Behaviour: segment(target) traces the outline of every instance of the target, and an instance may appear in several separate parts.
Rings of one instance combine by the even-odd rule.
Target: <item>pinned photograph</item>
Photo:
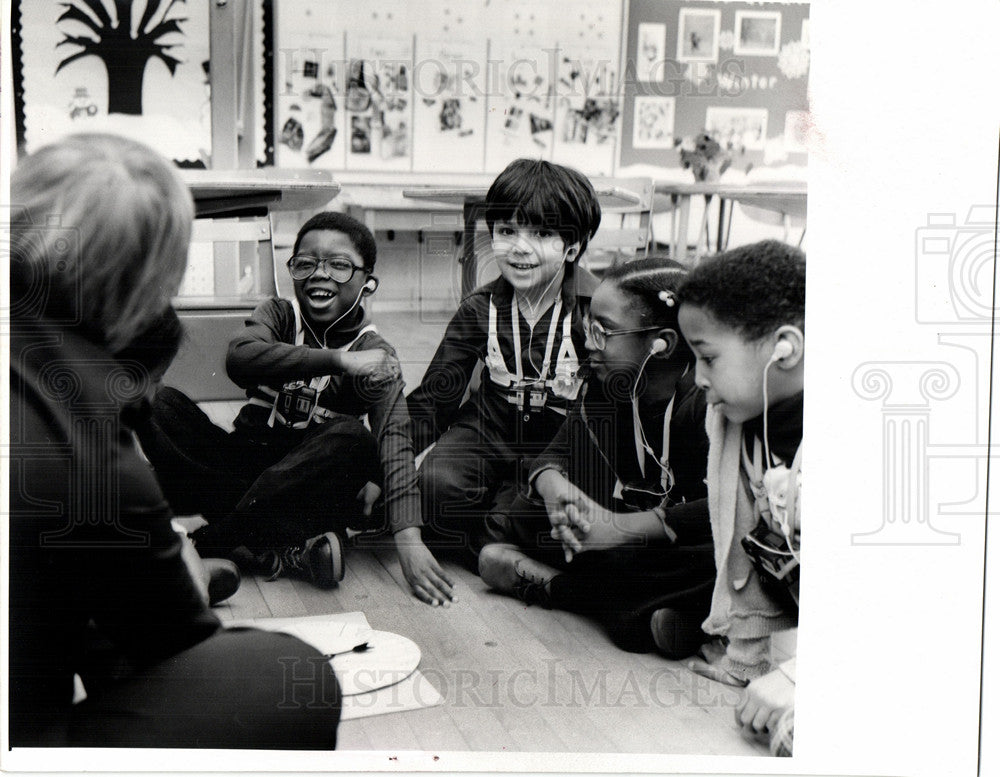
[[[705,130],[725,148],[737,150],[764,150],[767,138],[768,110],[763,108],[708,107],[706,111]]]
[[[736,37],[734,43],[734,54],[760,56],[777,55],[779,50],[781,29],[781,13],[777,11],[736,11],[735,20]]]
[[[718,58],[719,40],[721,20],[721,11],[696,8],[682,8],[679,15],[677,57],[679,62],[715,62]]]
[[[674,147],[675,98],[659,96],[637,96],[635,100],[633,130],[633,147],[637,149],[668,149]]]
[[[658,82],[664,79],[664,64],[666,56],[666,24],[640,23],[638,27],[637,38],[637,60],[636,64],[637,80],[647,82]]]

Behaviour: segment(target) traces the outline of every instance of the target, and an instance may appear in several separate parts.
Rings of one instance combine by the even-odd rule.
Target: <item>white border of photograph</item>
[[[678,23],[677,58],[678,62],[714,62],[718,60],[719,42],[721,23],[721,10],[687,7],[680,9]],[[687,20],[693,17],[712,17],[713,23],[713,36],[711,44],[711,53],[703,55],[685,54],[684,48]]]
[[[633,148],[640,149],[669,149],[674,147],[674,129],[676,114],[676,98],[671,96],[637,95],[634,101],[633,124]],[[662,111],[662,122],[656,122],[662,133],[660,137],[655,137],[650,133],[641,131],[640,114],[645,110],[655,110],[659,107]]]
[[[737,10],[735,14],[734,35],[734,54],[741,56],[774,56],[779,53],[781,37],[781,11],[752,11],[748,10],[742,11]],[[742,21],[753,19],[774,21],[774,33],[773,40],[768,47],[760,47],[744,44],[742,36]]]
[[[800,38],[802,44],[808,48],[810,48],[810,20],[808,16],[802,20]]]
[[[641,82],[658,82],[663,81],[666,56],[666,25],[658,23],[644,23],[637,25],[636,45],[637,57],[637,80]],[[650,61],[642,60],[641,68],[639,58],[642,54],[644,41],[650,40],[655,43],[656,49],[655,57]]]
[[[716,106],[706,108],[705,128],[707,132],[725,147],[732,139],[734,135],[738,134],[743,148],[747,150],[764,150],[767,138],[768,110],[764,108],[737,108],[726,106]],[[757,129],[756,137],[751,137],[748,143],[747,134],[753,130],[744,129],[737,134],[734,130],[734,126],[737,122]],[[723,132],[720,132],[720,125],[728,125]]]

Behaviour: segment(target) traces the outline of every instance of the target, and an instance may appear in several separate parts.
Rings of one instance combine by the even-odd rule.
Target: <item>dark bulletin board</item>
[[[714,117],[731,115],[722,109],[757,109],[767,112],[765,149],[747,148],[733,157],[734,169],[763,165],[806,165],[803,135],[809,123],[802,114],[808,110],[808,4],[774,3],[696,2],[681,0],[628,0],[625,94],[623,106],[621,165],[646,164],[679,168],[680,153],[672,141],[693,137],[705,129],[708,109],[714,109]],[[642,109],[649,107],[662,112],[663,128],[636,133],[636,96]],[[671,111],[673,115],[672,138],[665,137]],[[780,13],[780,33],[770,20]],[[718,29],[713,32],[711,22],[718,11]],[[742,33],[734,27],[740,11]],[[650,121],[648,113],[640,113],[639,121]],[[786,114],[793,112],[786,135]],[[686,36],[678,40],[682,22]],[[640,24],[644,33],[640,52]],[[762,142],[755,134],[752,146]],[[747,23],[750,16],[761,20]]]

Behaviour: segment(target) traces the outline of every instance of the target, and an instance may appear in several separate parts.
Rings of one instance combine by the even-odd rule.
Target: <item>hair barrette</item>
[[[672,291],[666,290],[661,290],[658,294],[659,299],[665,303],[669,307],[675,307],[676,299]]]

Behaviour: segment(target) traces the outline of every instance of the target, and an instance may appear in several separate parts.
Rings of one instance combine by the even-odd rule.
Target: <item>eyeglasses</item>
[[[325,257],[321,259],[307,254],[294,255],[288,260],[287,265],[291,277],[297,281],[305,280],[313,275],[322,263],[326,273],[337,283],[348,283],[357,271],[365,271],[366,268],[357,266],[347,258],[342,256]]]
[[[604,351],[607,343],[607,338],[614,336],[654,331],[660,328],[659,326],[652,326],[611,330],[606,329],[599,321],[588,319],[584,323],[587,334],[594,348],[598,351]]]

